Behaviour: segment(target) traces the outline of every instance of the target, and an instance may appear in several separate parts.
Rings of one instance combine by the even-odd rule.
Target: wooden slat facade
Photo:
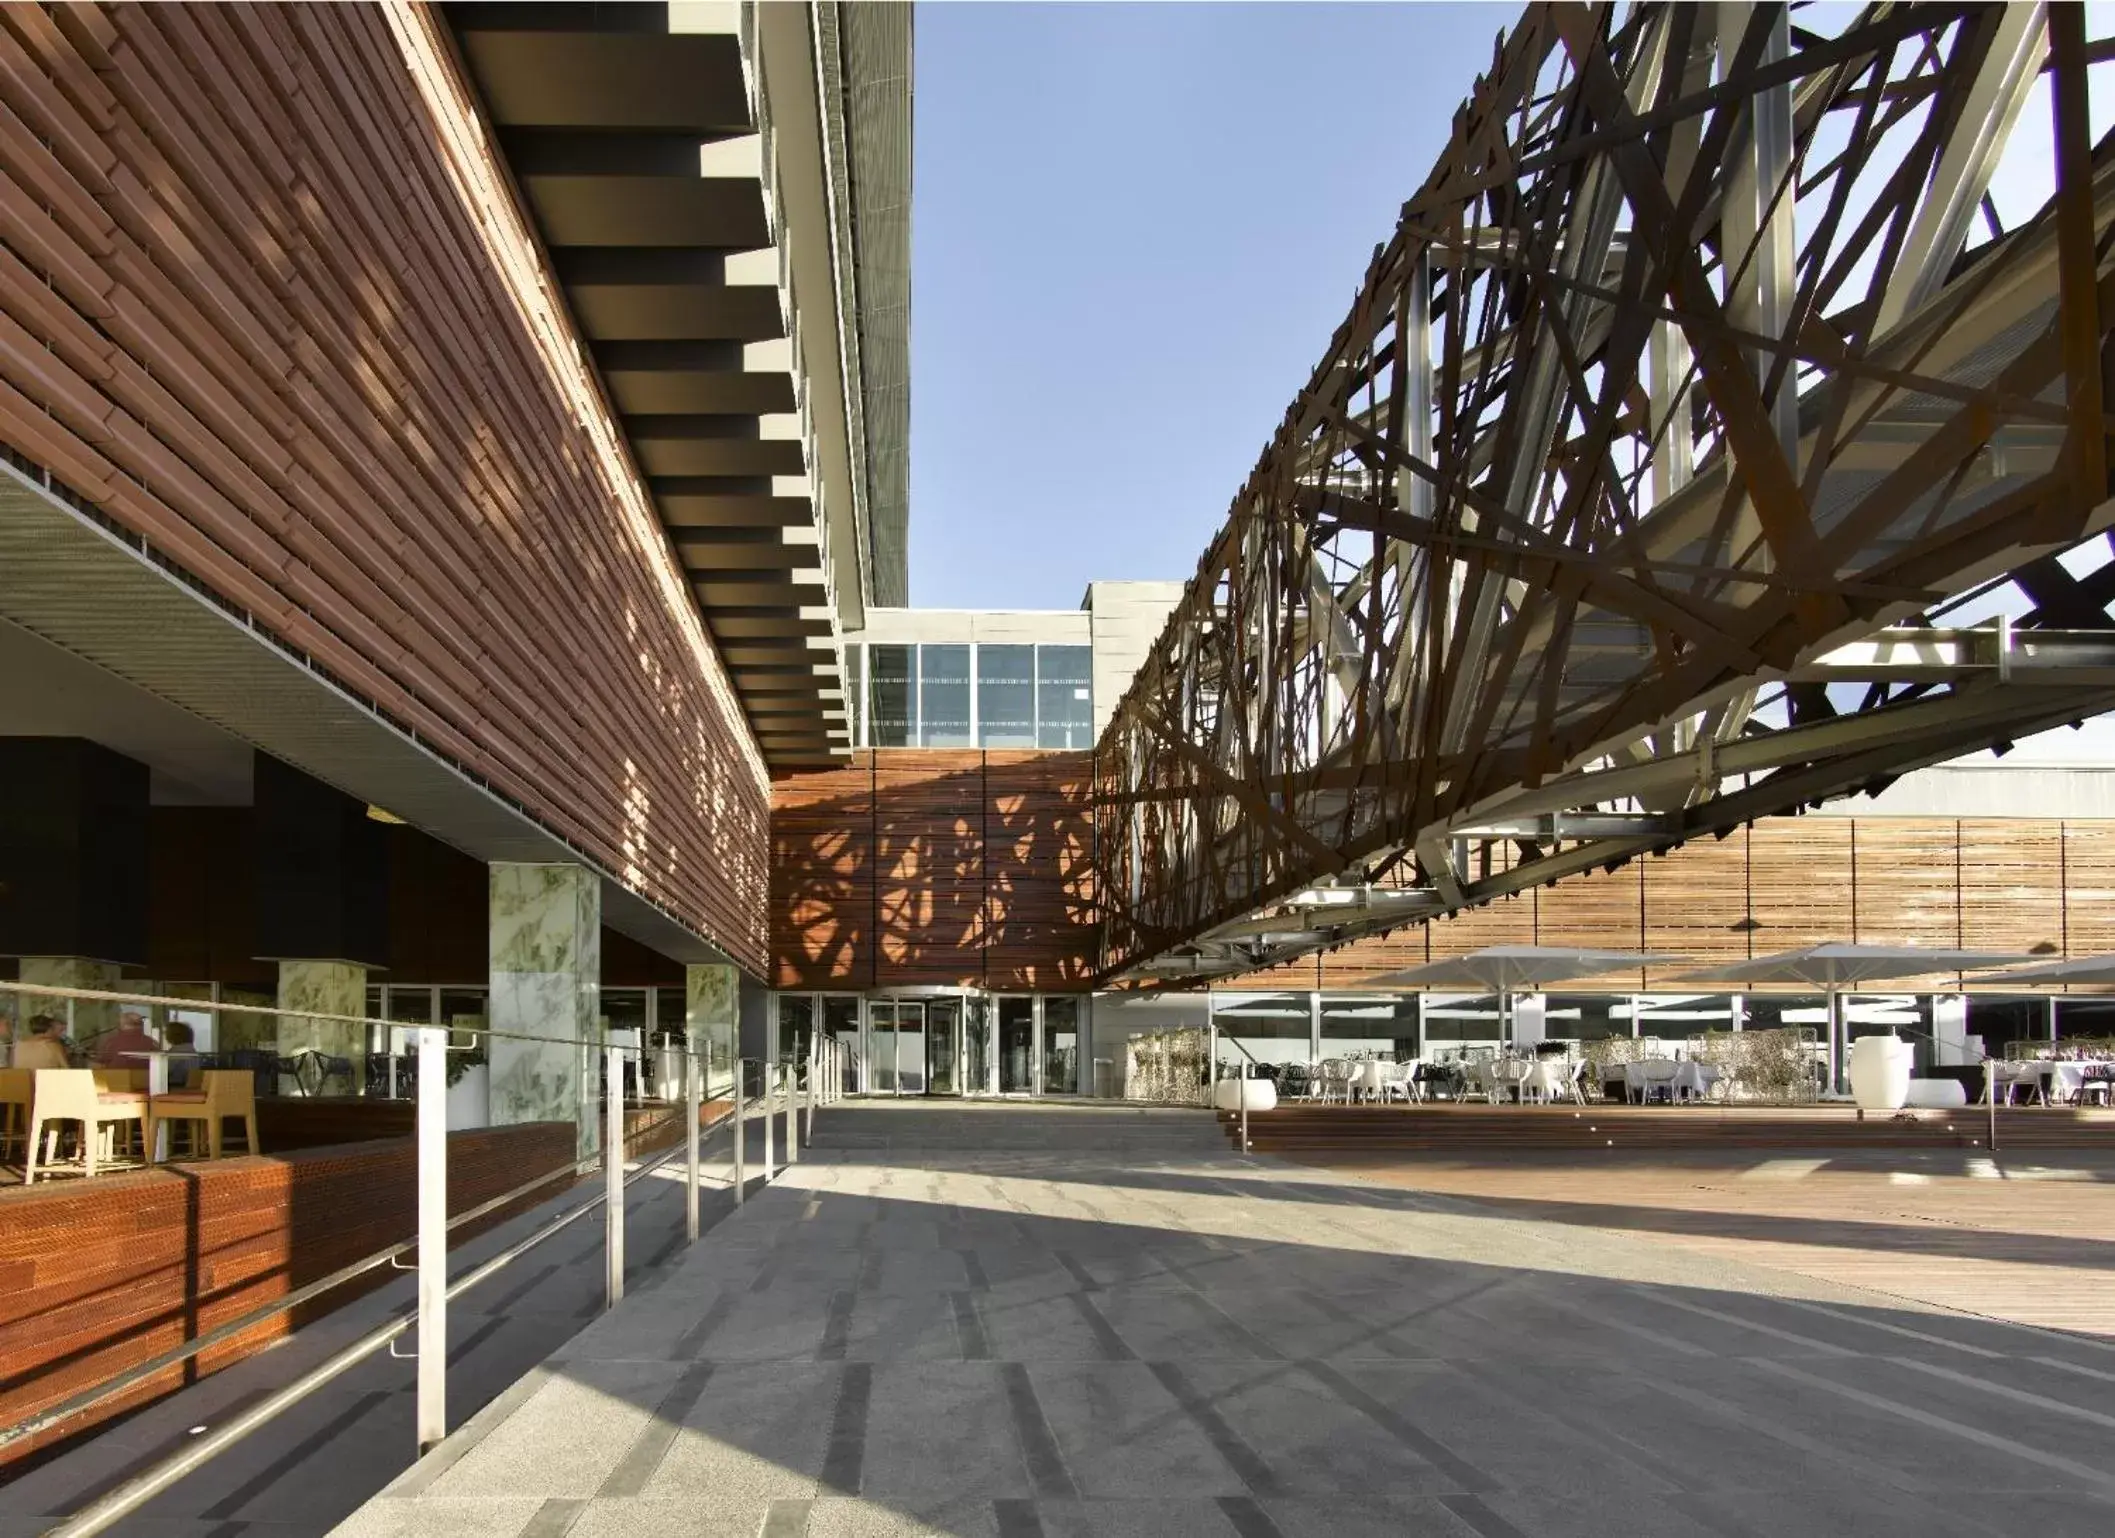
[[[1580,984],[1583,991],[1669,986],[1675,973],[1816,943],[1924,944],[2054,956],[2115,951],[2115,823],[2024,819],[1783,817],[1447,918],[1409,926],[1316,956],[1214,983],[1228,990],[1356,989],[1387,972],[1499,943],[1639,949],[1689,958],[1682,966]],[[772,937],[776,986],[861,989],[925,983],[1044,989],[1082,987],[1095,962],[1086,755],[885,749],[863,754],[848,769],[783,777],[774,783]],[[1903,979],[1903,988],[1950,986],[1952,979]]]
[[[433,16],[417,7],[6,5],[0,20],[0,447],[198,582],[222,604],[753,969],[765,967],[768,780],[742,712],[522,218]]]
[[[772,940],[775,986],[864,989],[919,985],[970,985],[1001,989],[1061,990],[1083,988],[1095,962],[1090,880],[1089,756],[1085,754],[955,750],[893,750],[858,754],[850,768],[785,776],[774,783],[772,822]]]

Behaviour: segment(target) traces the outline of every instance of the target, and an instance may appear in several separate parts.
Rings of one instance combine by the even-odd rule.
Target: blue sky
[[[1366,263],[1436,159],[1456,107],[1518,8],[1510,5],[1005,5],[922,3],[916,17],[910,572],[913,604],[938,607],[1071,608],[1093,577],[1187,577],[1268,437],[1348,309]]]

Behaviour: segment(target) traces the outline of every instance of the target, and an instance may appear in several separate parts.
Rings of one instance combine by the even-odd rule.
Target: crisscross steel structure
[[[1876,4],[1863,9],[1738,5],[1531,6],[1457,113],[1446,150],[1371,263],[1351,312],[1275,433],[1098,746],[1096,837],[1106,979],[1164,980],[1238,972],[1792,808],[2115,705],[2114,569],[2079,548],[2110,524],[2106,403],[2115,150],[2091,139],[2088,68],[2111,53],[2074,5]],[[2054,172],[2055,194],[2008,229],[1991,190],[2019,164]]]

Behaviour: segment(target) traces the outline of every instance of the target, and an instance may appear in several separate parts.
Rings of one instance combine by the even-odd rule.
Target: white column
[[[597,875],[573,864],[495,864],[490,867],[490,1042],[490,1117],[492,1125],[571,1120],[578,1129],[578,1157],[591,1157],[599,1143],[596,1097],[582,1087],[592,1081],[600,975],[600,887]]]

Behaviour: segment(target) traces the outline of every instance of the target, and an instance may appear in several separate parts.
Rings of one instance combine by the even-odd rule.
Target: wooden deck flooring
[[[1721,1151],[1433,1155],[1384,1151],[1295,1155],[1303,1162],[1442,1198],[1463,1198],[1490,1212],[1592,1227],[1854,1286],[1906,1300],[2052,1329],[2115,1337],[2115,1152],[2100,1150],[1979,1152],[1877,1150],[1746,1156]]]

